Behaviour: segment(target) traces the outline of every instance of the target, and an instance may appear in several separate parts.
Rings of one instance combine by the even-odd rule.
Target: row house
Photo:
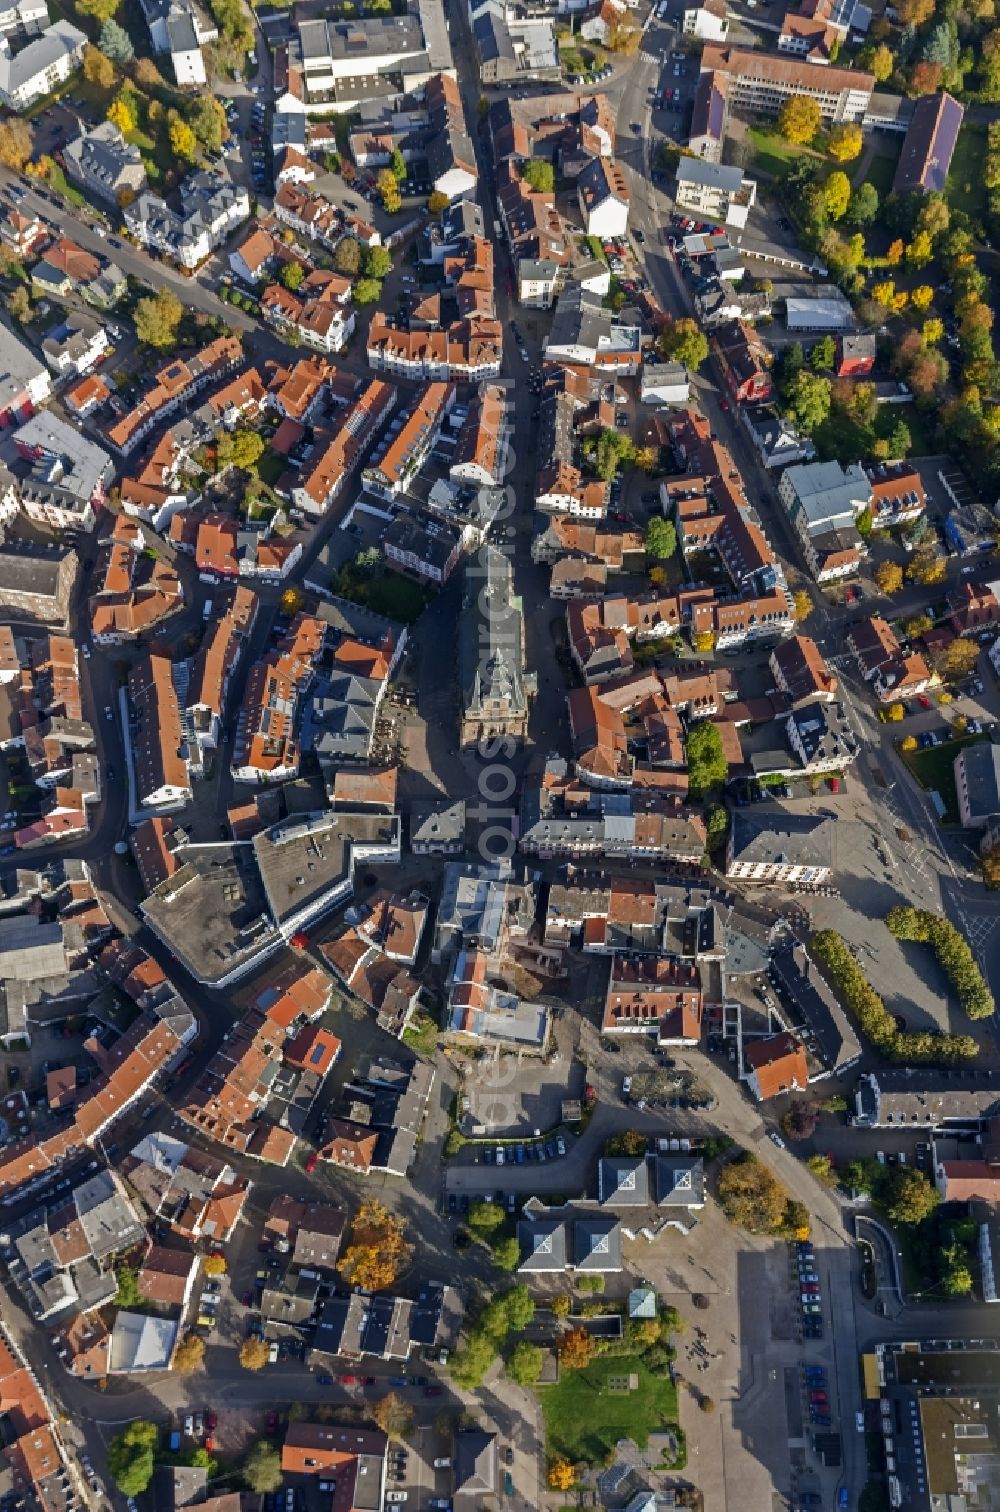
[[[383,553],[390,566],[422,583],[440,587],[447,581],[478,533],[472,525],[461,526],[455,523],[401,513],[396,515],[385,530],[381,542]]]
[[[831,703],[836,696],[839,684],[815,642],[804,634],[791,635],[771,653],[769,667],[777,688],[790,700],[792,707],[817,702]]]
[[[686,808],[678,794],[649,793],[640,787],[624,792],[591,787],[564,773],[565,763],[555,759],[543,775],[527,783],[522,793],[518,845],[525,854],[543,859],[621,858],[630,860],[651,859],[689,864],[700,863],[705,851],[706,835],[703,820],[693,809]]]
[[[294,505],[308,514],[317,515],[327,510],[350,479],[371,445],[388,420],[397,399],[396,387],[374,378],[364,388],[362,392],[340,415],[337,429],[332,433],[316,433],[315,456],[308,469],[304,468],[292,496]]]
[[[81,1148],[92,1148],[109,1126],[136,1104],[182,1057],[197,1033],[196,1020],[158,964],[144,950],[120,938],[105,947],[98,960],[98,969],[133,1002],[139,1014],[108,1052],[94,1039],[84,1046],[97,1063],[97,1073],[77,1097],[72,1118],[42,1140],[35,1134],[8,1142],[0,1153],[0,1193],[8,1195],[26,1183],[58,1168],[67,1159],[79,1156]]]
[[[181,711],[173,674],[173,664],[163,655],[149,651],[130,671],[128,681],[129,726],[128,732],[136,807],[151,812],[171,812],[186,805],[193,796],[189,771],[187,742],[182,728]]]
[[[501,482],[505,471],[509,433],[505,393],[501,385],[484,383],[470,401],[466,417],[459,432],[449,470],[449,479],[455,483],[486,487],[496,486]]]
[[[167,529],[178,511],[190,509],[196,498],[181,481],[185,453],[177,443],[171,431],[167,430],[161,434],[150,453],[132,475],[122,478],[119,488],[120,499],[124,513],[151,525],[158,533]]]
[[[298,773],[300,758],[299,730],[303,700],[315,676],[315,662],[325,646],[326,632],[324,622],[300,613],[275,649],[251,667],[244,695],[232,761],[233,776],[238,780],[252,781],[295,777]]]
[[[455,403],[455,387],[445,382],[429,382],[424,385],[399,427],[364,470],[363,477],[366,487],[388,501],[406,491],[425,463],[437,439],[442,424]]]
[[[554,515],[541,517],[532,542],[531,555],[534,563],[553,565],[568,557],[601,565],[609,572],[625,570],[627,556],[636,559],[645,551],[644,535],[635,528],[613,529],[565,515]]]
[[[368,362],[374,369],[413,379],[429,378],[475,382],[499,376],[502,360],[502,326],[493,316],[475,316],[454,321],[445,328],[432,330],[404,329],[391,323],[382,311],[376,311],[370,323],[367,347]]]
[[[286,180],[278,189],[273,200],[273,213],[278,221],[332,251],[345,234],[350,234],[350,221],[339,208],[321,194],[312,192],[301,185]],[[382,240],[377,233],[365,226],[366,236],[357,238],[369,245],[378,245]]]
[[[219,748],[231,682],[244,654],[257,615],[258,599],[251,589],[241,586],[236,589],[231,603],[219,618],[211,621],[200,649],[190,664],[185,701],[185,720],[189,735],[189,762],[192,776],[204,775],[206,756]]]
[[[153,386],[144,394],[139,403],[107,427],[104,433],[107,440],[122,455],[129,456],[153,429],[202,390],[235,369],[243,359],[242,346],[235,336],[225,333],[188,359],[174,358],[155,373]]]
[[[713,348],[718,359],[727,388],[737,403],[761,403],[771,398],[773,392],[770,352],[762,338],[752,327],[738,319],[716,327],[712,339]]]
[[[602,1033],[612,1035],[655,1035],[660,1045],[694,1046],[700,1043],[704,1013],[704,998],[700,971],[697,966],[658,956],[631,957],[617,954],[612,957],[612,968],[605,999],[601,1028]]]

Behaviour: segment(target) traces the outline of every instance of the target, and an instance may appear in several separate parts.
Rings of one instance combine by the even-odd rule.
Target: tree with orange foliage
[[[584,1369],[591,1363],[594,1353],[594,1340],[590,1332],[584,1328],[575,1328],[562,1335],[558,1345],[558,1356],[561,1367],[567,1369]]]
[[[405,1224],[376,1199],[370,1198],[362,1202],[352,1226],[350,1243],[339,1259],[338,1268],[350,1284],[372,1291],[382,1290],[392,1286],[412,1254],[412,1245],[407,1242]]]
[[[550,1488],[562,1491],[570,1491],[576,1483],[576,1472],[572,1464],[562,1456],[554,1458],[549,1464],[547,1478]]]

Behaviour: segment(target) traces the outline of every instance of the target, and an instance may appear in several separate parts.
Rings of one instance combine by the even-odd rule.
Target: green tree
[[[909,427],[901,417],[894,424],[887,439],[889,459],[900,460],[907,456],[912,446],[912,437]]]
[[[378,280],[363,277],[358,279],[354,286],[353,294],[354,302],[359,305],[375,304],[381,296],[382,286]]]
[[[874,517],[872,509],[870,505],[863,508],[857,518],[855,524],[859,534],[865,538],[871,535],[874,523]]]
[[[836,345],[834,339],[831,335],[825,335],[814,343],[809,356],[809,363],[814,372],[828,372],[833,369],[836,359]]]
[[[863,182],[852,193],[850,202],[845,217],[847,224],[857,227],[867,227],[874,223],[878,216],[880,205],[877,189],[871,183]]]
[[[821,1184],[827,1186],[836,1186],[837,1178],[830,1157],[821,1153],[815,1153],[806,1158],[806,1166]]]
[[[116,1276],[118,1284],[118,1289],[115,1299],[115,1307],[126,1311],[144,1306],[144,1299],[139,1289],[138,1282],[138,1272],[136,1268],[123,1262],[116,1267]]]
[[[392,265],[392,256],[388,249],[382,246],[371,246],[363,249],[361,260],[361,271],[366,278],[382,280],[390,273]]]
[[[666,560],[673,556],[677,548],[677,532],[673,522],[662,517],[653,515],[646,526],[644,545],[647,556],[659,560]]]
[[[696,372],[707,358],[709,350],[708,338],[693,319],[684,317],[673,321],[661,337],[659,344],[662,355],[669,360],[673,360],[683,364],[690,372]]]
[[[803,369],[805,363],[805,356],[803,347],[801,342],[795,341],[785,348],[777,364],[777,379],[779,390],[786,399],[797,374]]]
[[[99,35],[99,48],[107,57],[120,66],[130,62],[134,54],[133,46],[127,32],[112,16],[102,23]]]
[[[397,146],[392,150],[390,162],[390,170],[397,181],[401,185],[406,179],[408,175],[407,166],[402,152]]]
[[[300,261],[292,261],[284,264],[279,272],[279,281],[288,291],[295,292],[300,288],[306,276],[306,269]]]
[[[220,472],[231,465],[246,470],[252,469],[262,456],[265,446],[263,439],[256,432],[242,429],[231,432],[221,431],[216,441],[216,465]]]
[[[142,343],[159,348],[171,347],[176,343],[180,324],[184,313],[180,300],[171,290],[164,288],[155,294],[139,300],[135,308],[134,319],[137,337]]]
[[[156,1424],[139,1418],[109,1443],[107,1454],[107,1466],[110,1476],[124,1496],[138,1496],[148,1488],[154,1472],[154,1450],[160,1436]]]
[[[690,794],[694,797],[701,796],[712,788],[721,785],[728,775],[728,765],[723,749],[721,735],[716,725],[708,720],[700,720],[689,727],[686,742],[686,754]]]
[[[520,1262],[520,1248],[517,1238],[513,1236],[504,1236],[492,1242],[491,1249],[493,1264],[499,1269],[510,1274],[515,1270]]]
[[[878,1199],[892,1222],[905,1225],[913,1225],[921,1222],[931,1214],[940,1202],[940,1197],[934,1186],[918,1171],[910,1167],[895,1167],[886,1169],[883,1179],[879,1184]]]
[[[476,1200],[471,1204],[467,1219],[468,1226],[477,1233],[483,1235],[491,1233],[505,1224],[505,1213],[501,1204],[482,1200]]]
[[[554,191],[554,169],[552,163],[542,158],[532,158],[521,164],[521,177],[533,192],[550,194]]]
[[[804,369],[797,373],[789,386],[787,404],[789,415],[803,432],[810,434],[820,427],[829,416],[831,401],[831,385],[829,380]]]
[[[541,1373],[544,1357],[541,1348],[526,1341],[520,1341],[514,1348],[505,1363],[505,1371],[514,1381],[523,1386],[528,1386],[536,1384]]]
[[[630,459],[633,452],[633,444],[628,436],[616,429],[607,428],[601,432],[597,439],[594,451],[594,466],[598,477],[605,481],[610,481],[615,475],[619,468]]]
[[[198,142],[205,151],[212,153],[218,152],[230,133],[224,108],[214,96],[203,94],[196,97],[191,107],[188,117],[188,122]]]
[[[495,1342],[487,1333],[477,1330],[469,1335],[466,1341],[452,1356],[450,1366],[452,1377],[458,1385],[467,1390],[475,1390],[480,1387],[487,1372],[497,1356],[497,1347]]]
[[[707,847],[710,852],[720,849],[727,837],[729,826],[729,812],[723,804],[715,804],[710,807],[705,816],[705,821],[707,836]]]
[[[259,1495],[263,1495],[274,1492],[282,1482],[281,1460],[279,1451],[275,1445],[265,1440],[258,1440],[251,1447],[244,1462],[241,1473],[244,1481],[250,1490]]]

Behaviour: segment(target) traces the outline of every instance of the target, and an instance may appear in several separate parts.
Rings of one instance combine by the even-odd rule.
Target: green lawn
[[[855,176],[855,187],[862,181],[870,183],[877,191],[880,204],[889,196],[898,161],[898,149],[889,153],[878,153],[870,161],[866,171],[861,179]]]
[[[651,1433],[677,1426],[677,1390],[669,1378],[652,1375],[637,1357],[600,1357],[583,1371],[563,1370],[558,1384],[538,1387],[546,1426],[547,1449],[551,1456],[561,1455],[573,1462],[602,1463],[619,1439],[630,1438],[643,1449]],[[638,1378],[638,1390],[618,1393],[607,1389],[607,1378],[635,1373]]]
[[[937,791],[945,807],[944,823],[959,824],[959,815],[953,768],[955,758],[963,747],[989,737],[978,735],[967,735],[927,749],[900,753],[910,772],[927,791]]]
[[[987,132],[985,126],[965,120],[959,134],[947,181],[946,194],[949,203],[975,218],[980,218],[986,210],[986,193],[983,175],[983,165],[986,154]]]
[[[759,127],[751,127],[747,133],[755,151],[752,168],[772,174],[775,178],[782,178],[790,165],[800,159],[804,155],[820,156],[802,145],[785,141],[778,132]]]

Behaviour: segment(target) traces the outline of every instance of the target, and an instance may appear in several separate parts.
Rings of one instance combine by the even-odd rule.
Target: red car
[[[355,1385],[358,1381],[358,1376],[351,1374],[344,1374],[336,1376],[336,1378],[339,1383],[343,1385]]]
[[[314,1152],[308,1159],[305,1166],[305,1174],[312,1174],[316,1167],[318,1160],[318,1152]]]
[[[918,702],[921,708],[927,710],[931,709],[932,705],[931,700],[924,694],[922,693],[918,695]]]
[[[729,412],[730,408],[730,405],[728,401],[724,399],[720,399],[720,408],[725,412]]]

